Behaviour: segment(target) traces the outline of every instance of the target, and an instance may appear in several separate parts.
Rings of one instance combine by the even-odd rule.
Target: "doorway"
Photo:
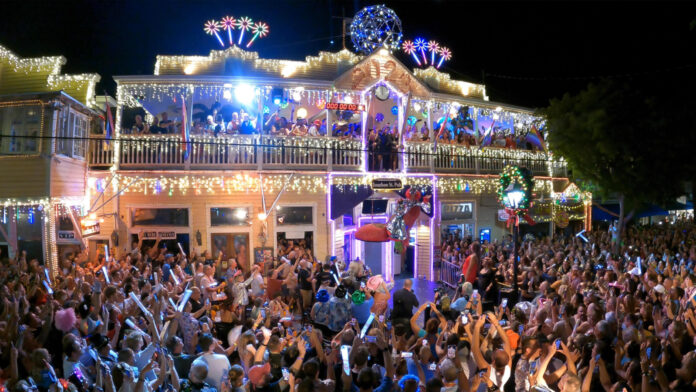
[[[222,260],[226,261],[233,258],[237,261],[238,265],[245,271],[249,271],[250,250],[248,233],[211,233],[212,256],[216,259],[218,258],[220,253],[222,253]]]

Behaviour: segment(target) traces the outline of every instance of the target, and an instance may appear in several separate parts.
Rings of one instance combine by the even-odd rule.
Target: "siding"
[[[50,170],[51,174],[50,189],[50,193],[52,197],[65,196],[84,196],[85,192],[86,164],[85,160],[63,157],[58,157],[51,161]]]
[[[433,277],[430,274],[430,255],[432,251],[430,243],[430,238],[431,236],[429,222],[426,220],[421,220],[417,230],[417,262],[416,260],[417,269],[416,274],[418,278],[425,276],[429,280],[433,281]]]
[[[49,171],[48,164],[48,160],[40,156],[23,158],[7,157],[0,158],[0,179],[2,179],[0,189],[0,198],[39,198],[48,196],[48,175]]]

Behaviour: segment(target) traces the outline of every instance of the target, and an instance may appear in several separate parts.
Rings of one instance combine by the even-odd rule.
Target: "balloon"
[[[391,113],[394,115],[398,115],[398,113],[399,111],[397,106],[395,104],[391,109]]]
[[[376,122],[380,122],[384,121],[384,115],[381,113],[377,113],[375,119]]]
[[[417,118],[414,116],[409,116],[407,120],[408,125],[415,125]]]

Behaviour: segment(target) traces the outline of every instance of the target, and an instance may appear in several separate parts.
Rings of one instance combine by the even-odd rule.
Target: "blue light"
[[[274,97],[273,100],[273,104],[277,106],[279,106],[281,103],[281,98],[279,97]]]
[[[266,114],[270,113],[270,111],[269,107],[264,105],[263,109],[263,113]]]
[[[28,217],[28,223],[30,224],[34,224],[34,212],[33,208],[29,210]]]
[[[398,108],[395,104],[391,109],[391,113],[394,115],[398,115]]]
[[[330,44],[333,45],[334,43],[333,39],[332,41],[331,39]]]

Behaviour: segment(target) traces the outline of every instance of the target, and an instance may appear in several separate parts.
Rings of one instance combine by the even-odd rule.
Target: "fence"
[[[452,288],[456,288],[461,276],[461,266],[457,265],[457,264],[442,260],[440,264],[440,279],[443,283]]]

